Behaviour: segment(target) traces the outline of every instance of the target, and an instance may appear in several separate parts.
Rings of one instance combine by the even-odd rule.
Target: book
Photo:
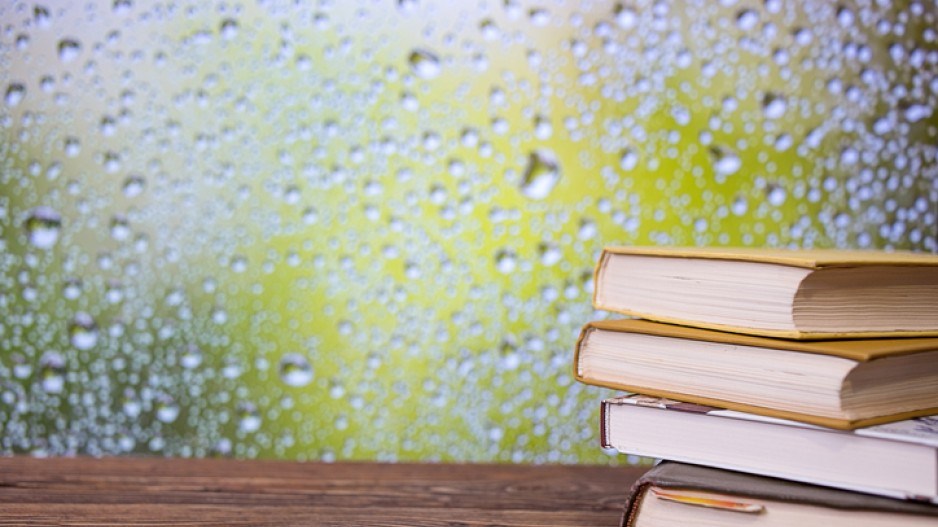
[[[641,395],[627,395],[603,401],[601,408],[601,438],[603,446],[623,453],[709,466],[902,499],[928,501],[938,504],[938,416],[924,417],[849,431],[838,430],[792,421]]]
[[[938,255],[898,252],[830,250],[796,250],[737,248],[606,247],[596,266],[593,302],[596,308],[658,321],[742,333],[798,339],[812,339],[853,337],[938,335]]]
[[[713,468],[666,461],[652,468],[633,485],[627,497],[621,527],[668,527],[683,525],[723,527],[742,526],[764,527],[783,526],[853,527],[860,525],[868,527],[915,527],[934,526],[938,520],[938,508],[932,505],[884,498]]]
[[[938,413],[938,338],[932,337],[802,341],[750,336],[646,321],[629,319],[592,322],[585,325],[576,344],[574,359],[574,375],[577,380],[589,384],[812,423],[833,428],[850,429]]]

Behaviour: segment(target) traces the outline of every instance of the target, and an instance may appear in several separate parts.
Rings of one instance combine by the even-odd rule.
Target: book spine
[[[610,438],[609,437],[609,426],[608,419],[611,402],[605,400],[601,402],[600,411],[600,430],[601,448],[611,448]]]

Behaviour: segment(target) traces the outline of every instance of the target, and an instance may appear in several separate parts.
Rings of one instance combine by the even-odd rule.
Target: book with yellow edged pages
[[[718,408],[641,395],[626,395],[602,401],[601,410],[601,431],[602,445],[622,453],[707,466],[902,499],[938,503],[938,416],[924,417],[849,431],[839,430]]]
[[[938,255],[916,253],[837,250],[795,250],[744,248],[606,247],[596,266],[593,302],[596,308],[658,321],[742,333],[798,339],[892,336],[938,335]]]
[[[627,497],[621,527],[674,527],[678,526],[717,527],[749,526],[754,527],[857,527],[922,527],[938,525],[938,506],[856,493],[707,467],[665,461],[651,469],[633,485]]]
[[[585,325],[577,342],[574,359],[574,377],[584,383],[805,422],[833,428],[849,429],[925,415],[938,414],[938,337],[859,339],[816,341],[798,341],[721,332],[641,320],[626,319],[592,322]]]

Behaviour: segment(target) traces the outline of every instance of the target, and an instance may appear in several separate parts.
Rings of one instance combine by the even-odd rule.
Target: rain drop
[[[743,10],[737,14],[736,23],[738,28],[744,31],[748,31],[754,28],[758,24],[759,18],[758,14],[753,10]]]
[[[614,10],[614,14],[616,22],[621,28],[628,29],[634,27],[636,24],[638,19],[638,15],[634,8],[628,7],[618,4]]]
[[[65,358],[60,354],[53,351],[49,351],[43,354],[40,360],[39,371],[41,385],[43,390],[49,393],[59,393],[63,390],[65,382]]]
[[[245,432],[256,432],[260,427],[262,422],[259,410],[257,408],[254,404],[248,403],[241,403],[238,408],[239,422],[239,429]]]
[[[714,170],[720,176],[727,176],[736,173],[742,166],[741,160],[736,153],[728,149],[721,147],[715,146],[710,148],[710,152],[712,157]]]
[[[624,170],[629,171],[633,169],[637,166],[638,162],[638,155],[634,150],[630,148],[626,148],[621,152],[619,161],[620,167]]]
[[[308,360],[302,355],[295,353],[290,353],[283,356],[280,361],[279,368],[279,373],[282,381],[289,386],[298,387],[304,386],[308,384],[312,381],[314,374],[313,370]]]
[[[763,115],[768,119],[777,119],[783,116],[787,108],[787,101],[783,96],[770,92],[765,95],[762,102]]]
[[[546,198],[560,180],[561,174],[560,166],[554,153],[546,149],[537,149],[529,155],[528,163],[521,184],[521,192],[526,196],[532,199],[539,200]]]
[[[32,210],[24,223],[29,243],[36,247],[43,249],[48,249],[55,245],[61,229],[62,220],[60,215],[54,210],[48,207],[41,206]]]
[[[536,8],[529,11],[529,18],[534,26],[545,26],[549,23],[550,19],[550,15],[548,11],[544,9]]]
[[[165,396],[161,397],[156,406],[156,416],[158,420],[164,423],[172,423],[177,419],[180,412],[180,408],[171,397]]]
[[[74,317],[69,327],[69,340],[74,347],[80,350],[87,350],[92,348],[97,344],[98,336],[98,328],[93,318],[89,314],[82,312],[78,312]]]
[[[415,49],[410,54],[408,60],[411,70],[419,77],[425,79],[431,79],[437,77],[441,71],[440,60],[434,53],[424,49]]]
[[[125,180],[122,189],[124,196],[129,197],[134,197],[140,195],[143,191],[145,187],[145,179],[138,175],[130,175]]]
[[[197,367],[202,363],[203,357],[201,349],[197,346],[193,344],[189,344],[180,359],[180,364],[187,369],[193,369]]]
[[[549,119],[540,115],[535,118],[534,125],[534,133],[537,138],[541,140],[549,139],[552,135],[553,128]]]
[[[226,19],[221,22],[220,28],[220,33],[222,37],[227,40],[233,39],[237,35],[238,29],[238,24],[236,20],[232,19]]]
[[[785,201],[787,196],[787,192],[782,186],[776,185],[770,185],[767,189],[766,197],[769,203],[774,206],[781,206]]]
[[[499,272],[506,274],[511,273],[516,268],[517,262],[517,256],[515,252],[509,249],[500,249],[495,256],[496,267]]]
[[[11,83],[8,87],[5,94],[5,101],[8,106],[12,107],[19,104],[25,96],[26,92],[26,89],[24,85],[19,83]]]
[[[59,59],[63,62],[70,62],[77,58],[81,50],[81,44],[77,40],[71,39],[61,39],[58,45],[58,53]]]

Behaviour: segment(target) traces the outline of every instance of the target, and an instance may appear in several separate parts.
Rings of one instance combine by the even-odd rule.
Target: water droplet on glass
[[[542,265],[550,266],[555,264],[561,260],[562,256],[562,252],[560,248],[557,244],[545,242],[543,242],[538,245],[538,251]]]
[[[143,191],[145,187],[145,179],[138,175],[130,175],[125,180],[122,188],[123,194],[127,197],[134,197],[140,195]]]
[[[774,184],[767,187],[766,197],[769,203],[774,206],[780,206],[785,202],[787,195],[785,188],[779,185],[774,185]]]
[[[48,351],[41,356],[39,367],[40,382],[43,390],[49,393],[59,393],[63,390],[65,381],[65,360],[63,356],[57,352],[52,351]]]
[[[225,359],[222,369],[222,374],[225,378],[232,379],[238,378],[243,373],[243,367],[239,358],[235,357],[229,357]]]
[[[41,206],[32,210],[29,214],[24,224],[29,243],[36,247],[43,249],[48,249],[55,245],[61,230],[62,221],[60,215],[53,209],[45,206]]]
[[[521,184],[521,192],[526,196],[532,199],[539,200],[546,198],[560,180],[561,174],[560,166],[554,153],[546,149],[537,149],[529,155],[528,163]]]
[[[714,169],[717,174],[721,176],[726,176],[734,174],[741,168],[742,164],[741,160],[735,152],[723,147],[715,146],[710,148],[710,152],[712,157]]]
[[[838,8],[836,15],[838,21],[842,27],[849,27],[853,25],[854,21],[854,13],[848,8],[842,6]]]
[[[241,403],[238,408],[239,424],[238,423],[239,429],[245,432],[252,432],[257,431],[260,427],[262,422],[259,410],[257,408],[253,403]]]
[[[110,226],[111,237],[119,241],[125,240],[131,235],[131,230],[127,218],[122,215],[116,215],[111,219]]]
[[[787,108],[787,101],[783,96],[770,92],[765,95],[762,102],[763,114],[768,119],[777,119],[784,115]]]
[[[125,390],[122,406],[122,409],[125,415],[132,418],[135,418],[139,416],[142,410],[142,405],[138,399],[134,395],[133,391],[129,389]]]
[[[124,297],[124,293],[122,283],[116,280],[109,280],[105,295],[105,299],[112,304],[116,304],[122,301]]]
[[[904,110],[903,115],[908,122],[913,123],[931,116],[933,111],[930,106],[922,104],[911,104]]]
[[[626,148],[621,152],[619,161],[620,167],[624,170],[629,171],[633,169],[637,166],[638,162],[638,155],[634,150],[630,148]]]
[[[509,249],[501,249],[496,252],[495,257],[496,267],[499,272],[507,274],[512,272],[516,268],[517,262],[517,256],[515,252]]]
[[[737,14],[736,23],[738,28],[744,31],[748,31],[754,28],[758,24],[759,16],[756,11],[747,9],[742,11]]]
[[[81,44],[77,40],[71,39],[63,39],[59,41],[58,48],[58,56],[62,62],[69,62],[75,59],[79,56],[81,49]]]
[[[114,0],[113,4],[112,9],[115,14],[125,14],[129,12],[132,7],[132,0]]]
[[[548,11],[544,9],[540,8],[534,8],[529,11],[529,18],[532,23],[536,26],[545,26],[549,23],[550,19],[550,15]]]
[[[586,240],[594,238],[598,232],[598,228],[597,224],[593,220],[583,218],[580,222],[577,234],[578,238],[582,240]]]
[[[232,39],[237,35],[238,29],[238,24],[236,20],[228,18],[222,21],[220,28],[220,33],[223,38],[228,40]]]
[[[312,367],[307,359],[302,355],[295,353],[290,353],[283,356],[280,361],[279,370],[280,376],[283,382],[290,386],[297,387],[304,386],[308,384],[312,381],[314,374]]]
[[[482,35],[485,39],[489,40],[493,40],[497,38],[499,33],[498,29],[494,22],[490,19],[485,19],[480,22],[479,28]]]
[[[81,148],[81,143],[77,138],[73,137],[65,138],[64,145],[64,150],[65,154],[69,157],[73,157],[77,156],[80,152]]]
[[[626,7],[621,4],[617,4],[614,10],[614,14],[616,22],[621,28],[628,29],[634,27],[636,24],[638,19],[638,15],[635,9],[631,7]]]
[[[248,261],[246,257],[241,255],[236,255],[232,260],[230,265],[232,270],[237,273],[241,273],[247,270],[248,265]]]
[[[51,14],[48,8],[44,6],[35,5],[33,9],[33,14],[35,23],[39,27],[48,27],[51,22]]]
[[[8,87],[5,94],[5,101],[8,106],[12,107],[19,104],[25,96],[26,92],[26,89],[24,85],[19,83],[11,83]]]
[[[855,149],[851,147],[845,147],[841,152],[840,160],[843,165],[848,166],[856,164],[859,160],[860,156],[859,152]]]
[[[82,288],[82,284],[81,280],[75,278],[71,278],[66,281],[63,287],[63,294],[66,299],[72,300],[77,298],[80,296]]]
[[[534,125],[534,133],[537,138],[541,140],[549,139],[552,135],[553,128],[549,119],[543,116],[539,115],[535,118]]]
[[[98,328],[93,318],[89,314],[82,312],[78,312],[74,317],[69,327],[69,340],[74,347],[81,350],[86,350],[90,349],[96,345],[98,338]]]
[[[203,358],[203,354],[200,348],[193,344],[189,344],[180,358],[180,364],[187,369],[193,369],[199,366],[202,362]]]
[[[415,49],[410,54],[408,60],[411,70],[419,77],[425,79],[431,79],[437,77],[441,70],[439,58],[433,53],[424,49]]]
[[[177,419],[180,412],[180,408],[170,396],[161,396],[156,405],[156,416],[158,420],[164,423],[172,423]]]

